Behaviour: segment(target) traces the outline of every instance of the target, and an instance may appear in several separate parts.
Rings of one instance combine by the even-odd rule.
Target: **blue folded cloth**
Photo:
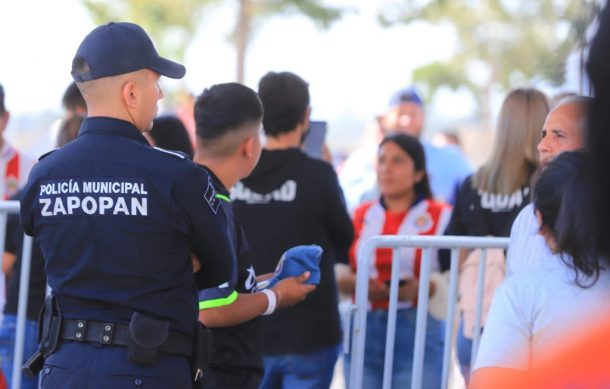
[[[278,282],[284,278],[301,275],[306,271],[310,271],[310,276],[304,283],[309,284],[318,285],[320,281],[320,272],[319,263],[322,256],[323,250],[319,245],[302,245],[296,246],[284,252],[277,265],[274,275],[269,279],[258,283],[258,289],[272,288]]]

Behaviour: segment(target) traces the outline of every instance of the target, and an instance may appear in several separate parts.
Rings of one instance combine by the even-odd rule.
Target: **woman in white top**
[[[552,253],[525,271],[518,271],[506,279],[505,283],[496,291],[487,320],[486,326],[477,355],[472,387],[486,387],[489,379],[520,380],[526,371],[534,369],[557,352],[574,337],[587,331],[588,327],[596,323],[610,312],[610,273],[607,269],[607,260],[597,256],[595,252],[595,234],[590,230],[593,212],[590,200],[590,186],[587,182],[586,173],[590,171],[589,156],[584,152],[565,152],[556,158],[543,172],[534,190],[534,204],[542,235]]]

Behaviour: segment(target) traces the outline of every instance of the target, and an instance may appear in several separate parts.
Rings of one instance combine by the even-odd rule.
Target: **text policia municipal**
[[[112,215],[147,216],[148,192],[143,183],[124,181],[85,181],[68,180],[44,183],[40,184],[39,202],[41,206],[41,216],[45,217],[81,214],[94,215]],[[110,196],[99,196],[106,194]]]

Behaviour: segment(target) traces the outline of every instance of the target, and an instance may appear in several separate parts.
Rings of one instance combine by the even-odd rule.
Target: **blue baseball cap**
[[[310,271],[310,276],[305,282],[305,284],[318,285],[320,281],[320,271],[319,264],[324,250],[319,245],[302,245],[293,247],[284,252],[277,265],[273,276],[269,279],[258,284],[259,289],[271,288],[281,280],[288,277],[300,276],[306,271]]]
[[[111,22],[107,24],[97,27],[86,36],[80,45],[73,60],[71,75],[76,82],[85,82],[105,77],[114,76],[143,69],[149,69],[167,77],[177,79],[182,78],[186,71],[184,66],[159,56],[151,40],[145,31],[136,24],[124,22]]]
[[[391,98],[389,104],[390,107],[393,107],[402,103],[412,102],[423,107],[424,103],[418,92],[412,87],[407,87],[402,89],[401,89],[394,93]]]

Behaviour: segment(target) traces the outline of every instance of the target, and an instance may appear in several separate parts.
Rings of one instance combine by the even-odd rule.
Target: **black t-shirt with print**
[[[511,226],[518,214],[530,201],[530,185],[525,185],[510,195],[482,192],[472,186],[472,175],[464,180],[459,189],[449,224],[444,234],[452,236],[485,236],[506,237],[510,235]],[[450,251],[442,248],[439,252],[439,260],[441,264],[441,269],[450,269]]]
[[[526,184],[512,194],[497,194],[480,191],[472,186],[472,175],[465,179],[460,188],[450,222],[444,235],[483,236],[508,237],[513,222],[518,214],[530,201],[530,186]]]
[[[259,317],[246,322],[233,326],[211,329],[213,336],[213,352],[210,365],[205,371],[200,383],[202,388],[258,388],[263,376],[262,347],[262,336]],[[233,213],[232,206],[229,201],[229,193],[219,180],[211,171],[207,169],[227,215],[231,220],[235,234],[234,239],[236,250],[238,273],[238,280],[235,289],[238,293],[254,293],[256,285],[256,275],[253,265],[246,254],[249,249],[245,235],[237,216]]]

